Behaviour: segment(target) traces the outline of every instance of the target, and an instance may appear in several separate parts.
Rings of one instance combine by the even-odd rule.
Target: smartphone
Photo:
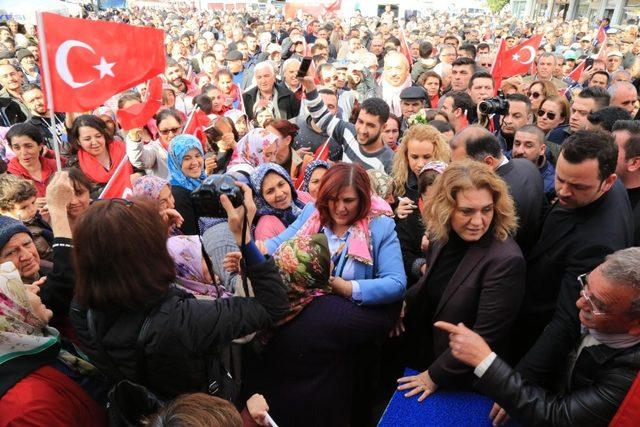
[[[593,66],[594,60],[594,59],[589,57],[585,59],[585,69],[587,69]]]
[[[297,74],[298,79],[306,76],[308,71],[311,64],[312,58],[310,57],[304,57],[301,64]]]

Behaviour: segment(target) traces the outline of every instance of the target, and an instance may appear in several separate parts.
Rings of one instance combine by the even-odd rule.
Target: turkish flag
[[[195,109],[187,120],[186,128],[184,129],[183,133],[192,135],[198,138],[201,142],[203,147],[203,151],[207,152],[207,138],[204,129],[211,124],[211,121],[205,112],[199,109]]]
[[[604,43],[607,37],[606,34],[606,30],[605,32],[604,26],[600,26],[596,36],[596,40],[595,41],[600,45]]]
[[[410,69],[413,65],[413,59],[408,45],[406,41],[404,30],[401,27],[400,32],[400,42],[401,44],[400,49],[402,54],[407,58],[409,65]]]
[[[92,110],[101,105],[110,97],[164,72],[165,66],[164,32],[156,29],[102,21],[94,21],[65,17],[51,13],[40,13],[38,22],[41,54],[41,65],[48,101],[53,103],[54,110],[61,112],[79,112]]]
[[[117,167],[115,172],[109,180],[98,198],[101,199],[105,199],[120,198],[127,199],[133,195],[130,175],[132,171],[127,155],[125,155]]]
[[[535,60],[537,50],[539,47],[542,39],[542,35],[536,35],[528,40],[510,49],[505,49],[503,43],[501,46],[495,61],[493,71],[494,79],[498,74],[501,78],[510,77],[519,74],[523,74],[530,70]]]
[[[126,109],[119,109],[116,114],[120,125],[123,130],[128,130],[143,127],[156,113],[162,105],[162,79],[159,77],[155,77],[148,83],[147,97],[146,101],[142,103],[136,104]]]
[[[579,80],[583,73],[585,68],[585,62],[584,60],[570,72],[567,77],[569,77],[572,81],[576,82]]]
[[[325,11],[326,13],[330,13],[340,9],[341,7],[341,0],[334,0],[333,2],[325,6]]]

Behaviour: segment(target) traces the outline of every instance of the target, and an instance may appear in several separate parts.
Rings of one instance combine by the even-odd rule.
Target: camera
[[[503,115],[507,115],[509,110],[509,103],[504,96],[497,96],[499,97],[490,98],[483,101],[479,104],[478,108],[481,113],[487,115],[494,114]]]
[[[191,193],[191,197],[194,202],[195,210],[197,215],[201,216],[221,218],[226,218],[227,214],[220,201],[220,196],[226,195],[234,207],[240,207],[243,203],[243,190],[235,183],[236,179],[232,176],[227,174],[214,174],[209,176],[202,182],[198,188]]]

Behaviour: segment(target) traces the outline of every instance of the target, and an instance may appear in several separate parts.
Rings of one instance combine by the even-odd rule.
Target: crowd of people
[[[166,68],[163,74],[162,106],[145,126],[123,130],[115,112],[146,101],[146,83],[116,95],[94,111],[53,114],[54,127],[43,95],[37,29],[11,20],[0,27],[0,426],[173,425],[220,426],[374,426],[394,391],[421,402],[442,390],[474,391],[496,402],[487,417],[497,426],[511,418],[521,425],[632,426],[640,420],[640,119],[640,43],[638,22],[612,29],[607,21],[517,20],[509,15],[475,16],[426,13],[422,16],[396,17],[389,7],[379,18],[330,12],[318,17],[299,11],[292,19],[276,11],[225,11],[133,8],[89,13],[88,17],[165,30]],[[543,38],[527,73],[496,79],[493,68],[501,42],[509,49],[539,34]],[[121,166],[130,178],[133,196],[125,200],[100,197]],[[201,139],[186,132],[189,120],[202,111],[210,120]],[[305,58],[313,59],[307,73],[298,72]],[[55,150],[62,154],[62,172],[56,168]],[[405,377],[406,366],[419,372]]]

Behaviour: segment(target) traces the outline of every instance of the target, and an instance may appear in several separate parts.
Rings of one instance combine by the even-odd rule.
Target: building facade
[[[560,17],[569,20],[587,17],[591,21],[596,21],[605,17],[610,19],[612,25],[638,24],[638,19],[640,16],[640,0],[597,0],[593,1],[583,0],[512,0],[510,3],[514,15],[523,18],[535,18],[539,17],[552,18]]]

